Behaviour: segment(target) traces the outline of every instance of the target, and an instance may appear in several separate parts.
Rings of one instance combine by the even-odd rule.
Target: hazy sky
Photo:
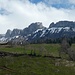
[[[33,22],[42,22],[44,26],[48,27],[49,26],[51,22],[56,22],[62,20],[64,20],[75,21],[75,0],[0,0],[0,34],[3,33],[4,33],[8,30],[6,29],[10,29],[12,30],[13,28],[17,28],[22,29],[26,27]]]

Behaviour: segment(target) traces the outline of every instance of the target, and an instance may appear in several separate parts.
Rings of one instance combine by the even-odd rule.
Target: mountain
[[[8,29],[5,35],[6,38],[8,38],[21,35],[22,30],[20,29],[13,29],[13,31],[12,31]]]
[[[18,38],[16,39],[20,38],[18,39],[22,38],[25,39],[23,38],[28,39],[28,36],[32,36],[30,35],[32,34],[36,31],[41,29],[45,29],[46,27],[43,26],[41,22],[35,22],[37,23],[33,23],[31,24],[27,27],[22,30],[20,29],[13,29],[12,32],[9,28],[7,31],[4,38],[3,36],[1,39],[3,38],[4,39],[10,40],[8,39],[12,40],[10,39],[15,39]]]
[[[31,41],[41,40],[54,39],[56,39],[61,38],[65,36],[69,38],[75,37],[75,22],[71,21],[60,21],[56,23],[52,22],[49,27],[50,28],[45,28],[47,29],[40,30],[37,32],[28,37],[29,39],[28,38],[29,41],[33,40]]]
[[[18,29],[13,29],[13,31],[9,30],[8,29],[5,35],[5,37],[7,37],[8,39],[8,37],[21,36],[27,36],[33,33],[37,30],[40,29],[44,29],[45,28],[42,24],[41,22],[35,22],[37,23],[33,23],[28,26],[29,27],[22,29],[24,30]]]
[[[30,24],[30,25],[22,30],[20,29],[13,29],[13,31],[9,30],[7,30],[7,31],[4,38],[6,39],[7,37],[7,40],[16,39],[14,38],[18,39],[18,38],[22,40],[22,39],[26,40],[30,42],[36,42],[40,40],[42,41],[50,39],[59,39],[65,36],[68,38],[74,38],[75,36],[75,22],[71,21],[61,21],[54,23],[53,21],[48,28],[44,27],[41,22],[38,22]]]
[[[55,25],[54,22],[51,23],[49,27],[49,28],[54,27],[70,27],[75,28],[75,22],[71,21],[59,21],[59,23],[58,21]]]
[[[37,23],[33,23],[28,26],[30,27],[26,27],[28,28],[23,29],[22,34],[24,36],[28,36],[26,35],[33,34],[36,30],[40,29],[44,29],[45,28],[42,24],[41,22],[35,22]]]
[[[10,37],[12,31],[9,29],[8,29],[5,35],[5,37]]]

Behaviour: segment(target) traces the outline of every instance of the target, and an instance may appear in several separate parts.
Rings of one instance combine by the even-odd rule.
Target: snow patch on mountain
[[[44,29],[38,29],[34,32],[32,33],[37,33],[38,31],[42,31]]]
[[[47,30],[43,30],[41,35],[39,36],[42,37],[43,37],[46,31]]]
[[[32,37],[34,38],[38,35],[36,34]]]
[[[1,38],[0,39],[0,43],[2,43],[7,42],[7,38],[3,37]]]
[[[70,29],[70,27],[53,27],[48,29],[50,32],[50,33],[54,34],[52,33],[58,33],[63,29],[65,31],[69,31]]]
[[[51,32],[50,33],[54,34],[52,33],[58,33],[64,28],[62,27],[54,27],[47,29]]]
[[[64,31],[69,31],[70,29],[70,27],[64,27],[64,29],[63,27]]]
[[[75,33],[75,28],[73,28],[72,29]]]

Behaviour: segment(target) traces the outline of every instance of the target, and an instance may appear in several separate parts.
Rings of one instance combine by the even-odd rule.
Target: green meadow
[[[15,46],[11,47],[7,46],[0,46],[0,51],[8,52],[13,53],[23,53],[27,55],[15,57],[11,56],[7,56],[3,57],[1,55],[0,60],[0,75],[75,75],[75,62],[73,61],[68,60],[59,58],[44,57],[44,56],[48,56],[59,57],[60,44],[28,44],[30,45],[20,46]],[[32,53],[33,55],[35,52],[36,56],[30,56],[28,55]],[[73,43],[72,48],[75,49],[75,45]],[[42,56],[37,56],[40,55]]]

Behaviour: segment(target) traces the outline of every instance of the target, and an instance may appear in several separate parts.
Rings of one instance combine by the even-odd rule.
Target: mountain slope
[[[37,30],[40,29],[44,29],[45,28],[42,24],[41,22],[35,22],[37,23],[33,23],[28,26],[30,27],[28,27],[24,29],[23,28],[22,35],[25,36],[26,36],[33,33]]]
[[[60,21],[56,23],[54,23],[52,22],[49,27],[49,28],[44,27],[41,22],[38,22],[30,24],[28,27],[23,29],[24,30],[18,29],[14,29],[13,31],[9,30],[8,29],[5,36],[5,40],[6,38],[9,39],[15,39],[13,38],[19,39],[17,38],[21,39],[19,38],[24,39],[30,42],[36,41],[35,42],[40,40],[44,41],[42,40],[52,39],[56,39],[61,38],[65,36],[69,38],[71,38],[75,37],[75,22],[71,21]]]
[[[41,22],[35,22],[37,23],[33,23],[29,25],[29,27],[22,29],[24,30],[18,29],[13,29],[13,31],[9,30],[7,30],[5,37],[7,37],[8,39],[8,37],[21,36],[26,36],[33,33],[37,30],[40,29],[44,29],[45,28],[42,24]]]
[[[53,39],[62,38],[64,36],[71,38],[71,37],[75,37],[75,22],[69,21],[60,21],[54,24],[55,23],[52,23],[50,24],[49,28],[41,30],[40,30],[37,32],[33,34],[29,37],[28,36],[29,40],[28,38],[29,41],[32,40],[34,41],[35,40],[43,39],[41,40],[46,39]]]

